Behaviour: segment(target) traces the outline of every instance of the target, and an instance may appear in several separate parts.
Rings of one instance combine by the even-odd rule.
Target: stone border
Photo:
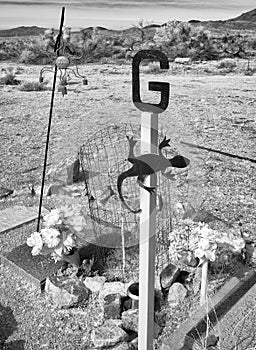
[[[11,251],[0,254],[0,263],[10,268],[13,272],[13,273],[18,275],[28,282],[33,284],[35,287],[43,292],[45,284],[45,280],[48,275],[56,272],[61,265],[61,262],[54,263],[54,261],[49,264],[48,259],[42,255],[34,257],[26,252],[27,251],[22,251],[23,247],[30,249],[26,244],[21,245],[15,248]],[[27,268],[27,264],[19,264],[19,259],[22,259],[22,257],[29,258],[29,264],[34,266],[40,264],[41,268],[40,272],[37,274],[33,273],[33,269]],[[16,258],[17,254],[14,250],[20,249],[22,253],[21,254],[18,259]]]
[[[41,281],[30,274],[20,267],[1,254],[0,255],[0,263],[11,268],[14,272],[19,274],[19,275],[23,277],[28,281],[33,284],[38,288],[42,289],[42,285],[43,281]]]
[[[196,345],[200,335],[201,336],[205,333],[207,325],[207,315],[212,325],[214,325],[245,295],[256,282],[256,271],[254,270],[243,268],[223,286],[213,297],[207,305],[201,307],[186,321],[174,332],[172,336],[164,340],[161,347],[161,350],[188,350],[193,349],[193,345]]]
[[[30,223],[38,219],[38,207],[27,207],[23,205],[15,205],[11,207],[8,207],[0,211],[1,216],[0,225],[0,234],[4,234],[14,229],[18,228],[22,226]],[[41,216],[47,215],[48,211],[48,210],[43,207],[42,210]],[[1,219],[2,221],[3,226],[1,226]],[[10,217],[15,219],[9,219],[9,217]]]

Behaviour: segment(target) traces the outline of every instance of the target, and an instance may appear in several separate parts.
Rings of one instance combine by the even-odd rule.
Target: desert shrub
[[[19,90],[22,91],[28,92],[33,91],[43,91],[47,90],[47,88],[45,84],[37,81],[25,81],[20,85]]]
[[[16,72],[14,68],[12,67],[8,67],[4,69],[2,69],[3,74],[1,78],[0,79],[0,84],[7,85],[18,85],[20,83],[16,78]]]
[[[155,44],[169,56],[170,60],[173,60],[177,57],[190,57],[195,60],[202,59],[215,59],[217,54],[214,44],[209,32],[205,30],[202,26],[197,26],[195,27],[185,22],[173,21],[169,21],[164,27],[158,28],[154,36],[154,40]]]
[[[223,69],[234,70],[236,68],[237,64],[233,59],[224,59],[222,60],[215,66],[219,69]]]
[[[2,61],[6,60],[11,61],[16,61],[20,55],[21,51],[25,48],[26,44],[25,40],[20,40],[20,39],[16,41],[4,41],[0,43],[0,60]]]
[[[150,62],[148,65],[147,70],[146,68],[145,73],[152,74],[158,74],[162,72],[162,71],[158,62]]]
[[[54,58],[54,53],[47,52],[44,43],[38,39],[34,39],[34,40],[27,44],[26,48],[22,51],[20,55],[19,62],[27,64],[47,64],[52,63],[52,62]]]

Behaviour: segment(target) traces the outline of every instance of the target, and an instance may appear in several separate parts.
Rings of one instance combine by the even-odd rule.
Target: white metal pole
[[[156,192],[151,194],[144,189],[141,189],[140,196],[141,203],[140,203],[142,211],[140,215],[140,246],[139,269],[139,318],[138,341],[139,350],[153,350],[154,318],[154,288],[155,266],[155,243],[156,209]],[[141,154],[148,153],[158,153],[158,114],[146,112],[142,112],[141,119]],[[157,183],[157,175],[153,174],[148,177],[147,182],[147,186],[151,186],[156,187]]]

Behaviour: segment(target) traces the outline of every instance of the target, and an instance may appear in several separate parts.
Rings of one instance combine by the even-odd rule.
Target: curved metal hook
[[[134,105],[140,110],[144,112],[157,113],[162,113],[167,108],[169,103],[170,85],[169,83],[161,82],[149,82],[149,91],[161,91],[161,98],[160,103],[157,104],[145,103],[141,101],[140,92],[140,85],[139,68],[141,61],[145,59],[149,59],[158,60],[160,63],[160,69],[169,69],[169,64],[167,56],[163,53],[157,50],[142,50],[137,52],[133,59],[132,66],[132,85],[133,83],[132,97]]]

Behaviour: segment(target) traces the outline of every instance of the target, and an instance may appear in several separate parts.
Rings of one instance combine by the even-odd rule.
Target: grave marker
[[[138,340],[139,350],[153,350],[154,321],[154,285],[155,263],[155,235],[156,213],[156,191],[151,194],[143,188],[140,193],[142,211],[140,215],[140,247],[139,280],[139,319]],[[140,94],[140,89],[139,68],[140,62],[144,59],[150,59],[160,61],[160,69],[169,69],[168,58],[162,53],[156,50],[141,50],[133,58],[132,70],[133,90],[133,102],[138,109],[142,111],[141,120],[141,155],[145,153],[154,153],[158,154],[158,114],[163,112],[167,108],[169,100],[169,83],[157,82],[149,82],[149,90],[161,92],[161,100],[159,104],[145,103],[141,101]],[[148,177],[149,181],[147,185],[151,187],[156,187],[157,181],[157,175],[153,174]]]

